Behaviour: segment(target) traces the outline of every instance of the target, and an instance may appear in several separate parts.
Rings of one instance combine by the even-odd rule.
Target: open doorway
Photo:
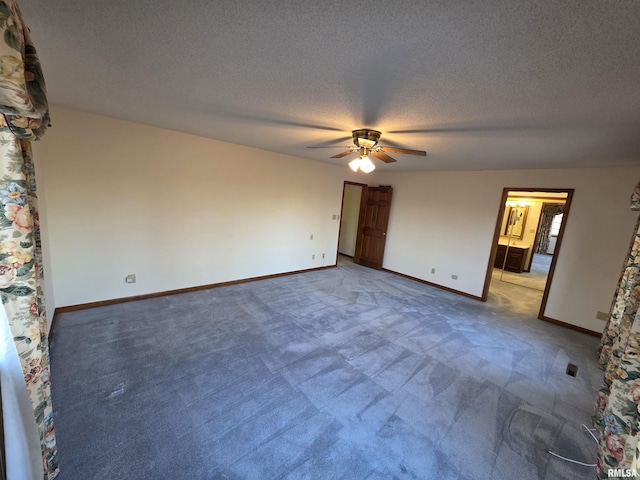
[[[340,222],[340,230],[338,240],[338,257],[352,257],[354,263],[364,266],[380,270],[382,269],[393,187],[387,185],[374,187],[345,181],[343,193],[343,204]]]
[[[483,294],[485,300],[492,294],[492,300],[510,305],[514,310],[543,319],[548,293],[551,286],[556,262],[559,251],[573,193],[573,189],[542,189],[516,188],[504,190],[499,210],[490,262]]]
[[[343,194],[340,223],[338,246],[338,264],[344,264],[353,263],[355,255],[359,216],[363,188],[368,185],[345,181],[343,189]]]
[[[338,254],[353,258],[355,257],[356,243],[360,206],[362,195],[362,189],[367,185],[358,184],[349,182],[345,182],[343,190],[342,208],[341,213],[339,238],[338,247]]]

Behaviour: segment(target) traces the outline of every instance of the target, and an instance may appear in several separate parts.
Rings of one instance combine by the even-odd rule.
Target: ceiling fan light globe
[[[368,156],[363,156],[365,157],[360,158],[360,164],[359,166],[361,170],[365,173],[369,173],[375,170],[375,166]]]
[[[349,167],[355,172],[357,172],[361,166],[361,162],[360,158],[358,158],[348,163]]]
[[[361,147],[371,148],[375,146],[377,142],[372,140],[370,140],[363,138],[358,138],[357,144],[360,148]]]

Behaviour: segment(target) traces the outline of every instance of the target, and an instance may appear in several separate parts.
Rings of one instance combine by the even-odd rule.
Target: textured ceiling
[[[390,171],[588,167],[640,164],[640,0],[505,0],[487,1],[421,0],[326,2],[298,0],[242,1],[20,0],[20,5],[40,54],[51,103],[77,109],[311,159],[346,165],[350,157],[332,161],[328,157],[343,150],[310,149],[306,146],[349,145],[351,129],[374,128],[382,132],[381,144],[427,150],[427,158],[393,153],[399,162],[387,165],[377,162],[378,169]]]

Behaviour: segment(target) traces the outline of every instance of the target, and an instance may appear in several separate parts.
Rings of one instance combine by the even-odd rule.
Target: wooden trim
[[[54,319],[58,313],[63,313],[110,305],[155,298],[216,288],[275,278],[309,272],[323,270],[337,267],[337,262],[335,265],[331,265],[275,274],[217,283],[159,292],[99,301],[55,308]],[[52,320],[52,327],[49,334],[50,339],[52,335],[54,322]]]
[[[532,192],[555,193],[567,193],[567,199],[569,195],[569,192],[573,193],[575,189],[571,188],[536,188],[528,187],[524,188],[518,187],[510,187],[505,189],[508,191],[519,192]],[[550,197],[548,197],[540,197],[546,199]],[[534,196],[529,198],[535,198]],[[551,199],[555,199],[552,196]],[[560,200],[560,198],[557,199]]]
[[[50,346],[53,338],[53,334],[54,328],[56,324],[57,316],[59,312],[59,308],[54,308],[54,312],[49,329],[48,336],[48,342]]]
[[[398,272],[384,268],[382,270],[420,283],[443,290],[456,294],[480,301],[485,301],[480,297],[461,291],[457,290],[437,284],[415,277]]]
[[[574,189],[566,189],[567,193],[567,196],[563,212],[563,218],[552,257],[545,288],[542,299],[538,317],[543,317],[546,307],[550,290],[552,283],[559,254],[566,227],[567,221],[569,215]]]
[[[364,187],[368,187],[368,184],[361,183],[349,181],[346,181],[345,179],[344,184],[347,185],[351,185]],[[343,187],[343,193],[344,191],[344,185]]]
[[[493,269],[497,252],[501,229],[503,216],[504,216],[509,189],[503,189],[503,191],[498,210],[498,214],[494,231],[491,250],[484,283],[481,301],[486,302],[488,298],[489,289],[492,278]]]
[[[563,203],[567,198],[557,197],[552,197],[530,196],[510,196],[509,198],[517,199],[521,199],[528,200],[526,199],[536,200],[540,200],[546,203]],[[529,189],[525,190],[521,189],[515,190],[517,189],[510,189],[510,191],[533,191]],[[541,188],[534,191],[543,191]],[[566,191],[558,192],[559,193],[563,193]]]
[[[564,322],[548,317],[544,316],[540,316],[539,319],[547,322],[551,323],[576,331],[583,333],[600,338],[602,336],[602,332],[598,332],[594,331],[578,326]]]

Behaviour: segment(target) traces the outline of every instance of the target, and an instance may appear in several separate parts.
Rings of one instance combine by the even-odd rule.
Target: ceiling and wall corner
[[[196,1],[185,2],[125,2],[24,0],[20,3],[41,58],[51,102],[57,105],[308,159],[346,165],[349,159],[329,160],[332,150],[305,148],[320,145],[350,145],[353,128],[374,128],[382,132],[381,143],[428,151],[428,158],[400,155],[396,164],[375,163],[383,171],[531,169],[639,165],[640,137],[636,133],[640,118],[640,65],[636,57],[640,47],[640,3],[635,0],[584,0],[558,1],[502,0],[489,2],[402,0],[391,3],[380,0],[353,3],[246,0],[240,3]]]

